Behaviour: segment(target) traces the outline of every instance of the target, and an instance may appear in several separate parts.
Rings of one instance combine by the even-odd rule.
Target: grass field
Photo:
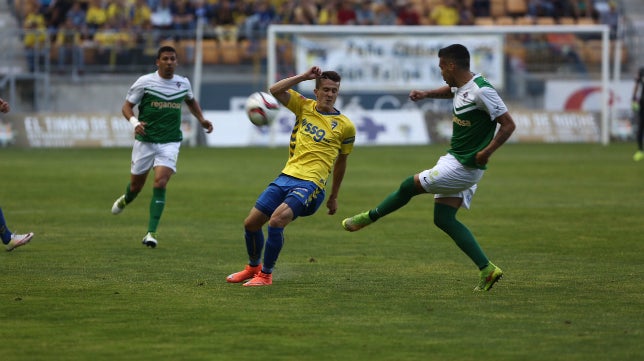
[[[350,157],[336,216],[328,216],[324,207],[314,216],[299,219],[286,229],[286,243],[275,270],[273,287],[251,288],[225,283],[225,276],[244,267],[246,260],[241,223],[258,195],[284,164],[287,149],[182,149],[178,173],[170,182],[156,250],[143,247],[140,241],[146,231],[150,183],[121,216],[110,214],[111,203],[124,191],[128,177],[130,149],[31,150],[0,149],[0,203],[12,231],[37,233],[31,244],[0,256],[0,360],[439,360],[621,360],[644,360],[644,234],[644,164],[631,161],[634,144],[596,145],[509,145],[498,151],[480,185],[471,210],[459,212],[459,219],[469,226],[491,259],[505,270],[505,277],[488,293],[471,292],[479,277],[476,268],[432,222],[432,197],[417,196],[406,207],[357,233],[344,232],[339,224],[343,218],[374,206],[407,176],[433,165],[446,146],[410,147],[359,147]]]

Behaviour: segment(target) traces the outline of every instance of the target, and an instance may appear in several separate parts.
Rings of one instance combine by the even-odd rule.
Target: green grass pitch
[[[510,144],[497,151],[468,211],[459,211],[459,219],[471,229],[490,258],[506,272],[504,278],[488,293],[471,292],[479,277],[476,268],[432,222],[432,196],[415,197],[407,206],[357,233],[344,232],[339,223],[345,217],[374,206],[410,175],[433,165],[446,149],[445,145],[414,147],[355,147],[340,194],[338,215],[328,216],[324,206],[313,216],[298,219],[285,230],[286,243],[276,268],[272,287],[250,289],[225,282],[225,276],[242,268],[246,262],[242,223],[260,191],[276,176],[287,158],[286,148],[214,149],[183,147],[179,159],[179,171],[170,182],[156,250],[146,248],[139,243],[146,231],[151,178],[139,198],[116,217],[110,213],[112,203],[124,191],[129,175],[130,149],[0,149],[0,203],[12,231],[37,233],[30,244],[0,256],[0,360],[371,360],[472,360],[623,361],[644,359],[644,276],[644,164],[632,161],[633,143],[606,146],[583,144],[538,145]]]

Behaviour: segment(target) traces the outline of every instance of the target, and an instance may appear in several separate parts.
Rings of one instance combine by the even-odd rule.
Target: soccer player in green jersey
[[[163,46],[158,50],[156,62],[157,71],[139,77],[129,89],[121,112],[131,124],[135,133],[131,164],[131,177],[124,194],[115,201],[112,207],[112,214],[120,214],[127,204],[131,203],[143,188],[150,170],[154,169],[153,193],[149,208],[148,230],[142,241],[144,245],[154,248],[158,245],[156,231],[165,206],[166,187],[171,177],[176,171],[177,160],[182,139],[181,123],[182,119],[181,105],[184,101],[191,112],[209,134],[213,129],[212,123],[204,118],[200,105],[194,97],[189,79],[174,73],[178,64],[176,50],[169,46]],[[134,109],[138,104],[138,119],[135,115]]]
[[[414,196],[426,193],[434,194],[434,223],[454,240],[460,249],[476,264],[480,272],[480,281],[475,291],[488,291],[503,275],[502,270],[490,261],[468,228],[456,219],[457,210],[461,207],[469,209],[471,201],[491,155],[508,140],[515,128],[515,124],[505,105],[494,88],[479,74],[473,74],[470,70],[470,56],[467,48],[459,44],[454,44],[438,50],[439,66],[443,78],[447,85],[428,91],[412,90],[409,96],[411,100],[416,101],[426,98],[453,99],[453,132],[451,140],[451,146],[446,155],[441,157],[433,168],[422,171],[405,179],[397,190],[388,196],[373,209],[343,220],[342,225],[345,230],[352,232],[357,231],[404,206]]]
[[[243,286],[266,286],[272,284],[272,272],[284,243],[284,228],[299,216],[305,217],[314,214],[324,201],[327,178],[333,169],[333,182],[326,206],[330,215],[335,214],[338,208],[337,199],[339,191],[346,169],[347,159],[353,148],[356,131],[354,124],[334,107],[340,87],[341,76],[333,71],[323,71],[315,65],[305,72],[279,81],[270,87],[270,91],[274,97],[296,115],[296,119],[291,134],[288,159],[280,174],[267,187],[259,197],[244,222],[246,250],[250,261],[243,270],[229,275],[226,280],[231,283],[240,283],[246,281]],[[315,80],[315,100],[306,98],[291,88],[300,83],[309,80]],[[268,222],[266,242],[261,228]],[[265,254],[261,265],[262,251]]]

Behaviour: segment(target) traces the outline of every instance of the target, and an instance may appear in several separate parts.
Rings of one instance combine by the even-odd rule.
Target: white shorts
[[[132,151],[131,174],[138,175],[147,173],[151,168],[159,166],[170,168],[176,174],[176,165],[181,142],[162,143],[151,143],[135,140]]]
[[[477,184],[480,180],[484,173],[484,170],[473,168],[463,166],[453,155],[449,154],[441,157],[433,168],[419,172],[419,178],[421,185],[426,192],[434,194],[434,198],[438,198],[455,197],[464,199],[460,207],[470,209],[471,200],[477,188]]]

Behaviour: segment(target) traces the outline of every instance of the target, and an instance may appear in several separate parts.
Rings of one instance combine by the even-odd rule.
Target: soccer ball
[[[245,111],[250,121],[257,126],[263,126],[270,125],[279,112],[280,105],[276,98],[270,94],[263,92],[255,92],[248,97],[245,104]]]

